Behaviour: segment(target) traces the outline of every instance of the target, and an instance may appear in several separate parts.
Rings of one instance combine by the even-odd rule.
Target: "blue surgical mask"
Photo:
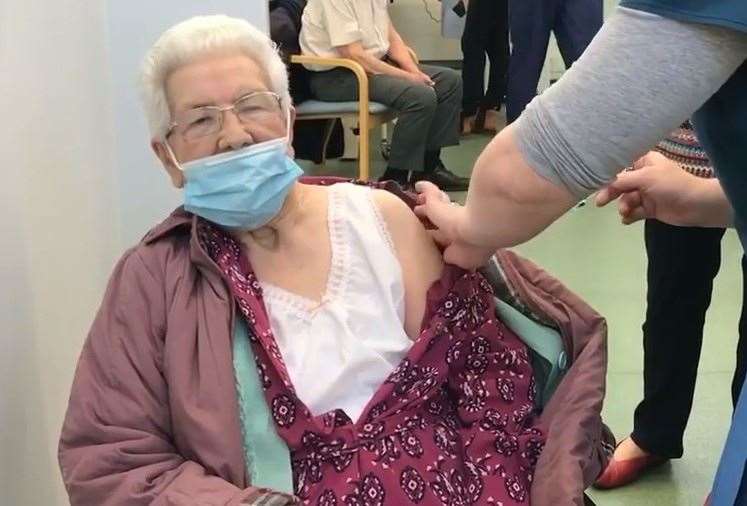
[[[255,230],[265,225],[278,215],[291,189],[304,171],[287,155],[287,137],[255,144],[239,150],[203,158],[183,164],[182,168],[185,177],[184,206],[186,210],[224,227],[246,231]]]

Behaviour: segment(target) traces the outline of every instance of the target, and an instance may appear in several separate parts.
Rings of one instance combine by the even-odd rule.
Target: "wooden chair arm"
[[[363,100],[365,100],[365,110],[368,111],[368,77],[365,71],[361,65],[352,59],[310,56],[306,55],[291,55],[291,63],[307,65],[307,64],[346,68],[352,71],[356,77],[358,82],[359,98],[360,105],[363,106]]]
[[[366,181],[369,177],[369,126],[370,122],[369,111],[369,87],[368,76],[362,66],[358,63],[351,59],[341,58],[320,57],[305,55],[291,55],[291,63],[307,65],[308,64],[335,67],[343,67],[353,72],[356,77],[358,86],[358,121],[360,145],[359,148],[359,178]]]

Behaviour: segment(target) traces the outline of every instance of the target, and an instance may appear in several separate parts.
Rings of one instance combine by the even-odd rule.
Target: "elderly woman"
[[[446,266],[423,226],[404,202],[389,192],[346,183],[323,186],[299,182],[301,171],[290,156],[289,134],[294,112],[290,102],[285,68],[269,39],[243,20],[219,16],[193,18],[168,29],[150,50],[143,68],[144,100],[155,151],[174,185],[184,191],[184,204],[123,256],[115,269],[79,361],[59,448],[61,469],[72,505],[207,504],[286,504],[301,499],[310,504],[527,504],[533,471],[545,440],[536,425],[532,368],[526,347],[496,316],[492,288],[481,275]]]

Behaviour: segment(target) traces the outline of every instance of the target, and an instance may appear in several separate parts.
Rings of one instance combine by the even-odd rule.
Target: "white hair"
[[[213,15],[209,16],[197,16],[176,24],[164,32],[147,53],[141,71],[141,94],[150,131],[153,137],[161,139],[166,135],[171,119],[165,88],[168,77],[177,69],[207,54],[231,52],[240,52],[247,55],[263,69],[269,81],[270,90],[279,94],[284,113],[291,107],[287,71],[274,42],[266,35],[245,20],[224,15]]]

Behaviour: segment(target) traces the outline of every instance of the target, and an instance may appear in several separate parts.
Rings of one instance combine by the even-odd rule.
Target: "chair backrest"
[[[566,371],[568,366],[568,362],[562,338],[557,330],[543,325],[531,319],[504,301],[496,298],[496,311],[501,319],[528,347],[533,366],[536,387],[535,405],[539,408],[544,407],[551,397]]]

